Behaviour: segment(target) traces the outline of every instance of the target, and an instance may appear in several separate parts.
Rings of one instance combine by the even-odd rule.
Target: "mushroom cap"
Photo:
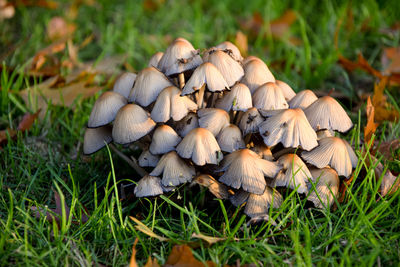
[[[224,173],[219,179],[219,181],[233,188],[237,189],[241,188],[247,192],[257,194],[261,194],[264,192],[266,185],[266,181],[264,176],[273,177],[278,173],[279,167],[275,162],[271,162],[266,160],[260,159],[256,153],[248,149],[241,149],[233,152],[226,156],[222,162],[219,171],[223,171]]]
[[[172,84],[165,75],[155,68],[153,67],[148,67],[139,72],[136,79],[134,86],[131,92],[129,97],[129,101],[137,103],[144,107],[148,106],[150,104],[156,100],[160,92],[165,88],[172,85]]]
[[[331,168],[327,167],[320,169],[311,169],[311,173],[313,178],[316,182],[315,186],[315,190],[310,188],[311,192],[308,197],[308,200],[313,202],[316,207],[319,208],[330,207],[334,202],[334,198],[338,198],[340,180],[336,171]]]
[[[102,148],[107,144],[108,144],[113,141],[112,140],[111,126],[108,125],[96,128],[87,128],[84,135],[84,141],[83,150],[84,154],[90,154],[94,153]]]
[[[242,111],[246,111],[248,109],[252,107],[252,97],[249,88],[245,85],[241,83],[236,83],[227,94],[223,95],[225,96],[217,102],[216,107],[224,110],[228,112],[231,110],[238,111],[238,110]]]
[[[144,109],[139,106],[135,104],[128,104],[121,108],[118,112],[113,125],[112,134],[113,138],[116,143],[125,144],[133,142],[139,139],[150,132],[155,126],[155,122],[151,119],[149,115]]]
[[[239,123],[239,127],[242,131],[244,136],[245,135],[249,133],[254,133],[258,132],[259,125],[265,120],[263,118],[257,109],[253,107],[254,108],[249,108],[243,115]]]
[[[156,167],[156,166],[160,159],[158,155],[154,155],[148,150],[144,150],[141,154],[138,159],[139,166],[144,167]]]
[[[208,129],[214,136],[217,136],[223,128],[227,127],[230,123],[230,119],[229,115],[225,110],[214,108],[206,108],[202,109],[199,109],[197,115],[198,113],[199,123],[200,127]]]
[[[134,73],[129,72],[125,72],[116,80],[113,87],[113,91],[122,95],[123,95],[127,100],[132,89],[137,75]]]
[[[182,139],[170,126],[166,125],[159,125],[154,132],[151,143],[149,149],[150,152],[155,155],[158,154],[162,154],[175,150],[175,147]]]
[[[97,99],[93,107],[89,118],[88,125],[89,128],[94,128],[106,125],[113,121],[116,117],[117,113],[121,108],[127,104],[127,99],[122,95],[118,93],[111,91],[106,91]]]
[[[224,128],[223,128],[217,137],[217,141],[222,151],[231,153],[232,152],[241,149],[245,148],[245,144],[240,130],[236,125],[232,124],[231,124]]]
[[[273,75],[267,66],[262,60],[258,59],[254,59],[249,61],[244,65],[244,75],[241,81],[242,83],[246,84],[249,88],[252,94],[254,93],[257,88],[264,84],[268,82],[275,82],[275,79]]]
[[[163,174],[161,182],[165,186],[177,186],[181,184],[186,182],[190,182],[193,178],[195,176],[196,172],[194,167],[189,165],[179,157],[175,150],[163,155],[154,170],[149,175],[159,176]]]
[[[358,159],[351,146],[344,140],[340,138],[336,137],[327,137],[319,140],[319,145],[310,151],[306,151],[302,152],[301,157],[307,162],[319,168],[329,166],[336,170],[338,174],[347,177],[351,175],[352,171],[357,165]]]
[[[208,164],[218,164],[223,156],[221,152],[220,148],[213,134],[208,130],[204,128],[195,128],[188,133],[183,139],[176,149],[180,156],[187,159],[191,159],[196,165],[201,166]]]
[[[182,137],[186,136],[190,131],[194,129],[199,127],[198,118],[196,114],[194,113],[189,113],[189,114],[175,124],[175,129],[178,134]]]
[[[274,110],[287,109],[289,105],[287,103],[281,88],[271,81],[262,85],[256,89],[254,93],[252,98],[253,102],[253,106],[258,109],[265,110]]]
[[[304,162],[295,154],[287,154],[282,156],[278,160],[278,164],[282,165],[282,168],[271,184],[271,186],[276,187],[288,187],[294,190],[297,186],[297,193],[307,193],[308,189],[307,185],[309,180],[313,178],[309,170]]]
[[[241,55],[240,51],[237,46],[236,46],[232,43],[228,41],[226,41],[217,45],[216,48],[218,48],[224,50],[228,50],[228,54],[234,59],[237,61],[242,61],[243,59],[242,55]]]
[[[251,150],[258,154],[259,157],[266,160],[273,161],[274,159],[274,155],[273,157],[272,152],[270,148],[271,147],[266,146],[265,144],[261,143],[262,144],[258,144],[252,147],[251,146]]]
[[[264,139],[264,143],[268,146],[273,146],[281,142],[286,147],[296,147],[301,146],[302,149],[306,150],[310,150],[318,145],[316,132],[315,133],[301,109],[286,109],[266,119],[264,122],[259,125],[260,133]]]
[[[225,199],[229,198],[228,188],[223,184],[219,183],[216,179],[211,176],[207,174],[201,174],[194,178],[193,183],[195,183],[208,188],[211,193],[216,197],[220,199]]]
[[[137,184],[134,190],[134,193],[136,197],[144,197],[155,196],[163,194],[163,189],[161,183],[161,179],[158,177],[153,176],[149,175],[146,175],[140,179]]]
[[[245,65],[251,61],[253,60],[257,60],[264,64],[265,65],[266,65],[263,60],[258,57],[250,55],[251,56],[248,56],[242,60],[242,64]]]
[[[289,107],[293,109],[295,108],[299,108],[304,110],[306,108],[309,106],[319,98],[313,93],[313,91],[307,89],[299,92],[289,101]]]
[[[182,119],[191,111],[197,110],[197,104],[185,96],[180,96],[181,91],[177,87],[173,86],[165,87],[158,96],[154,106],[151,112],[152,119],[156,122],[167,122],[171,117],[174,121],[178,121]]]
[[[290,101],[296,94],[292,88],[286,83],[280,80],[276,80],[276,82],[275,83],[281,88],[284,95],[286,101]]]
[[[157,53],[153,54],[148,63],[148,67],[152,67],[157,68],[160,60],[164,54],[163,52],[155,52]]]
[[[328,129],[329,130],[336,130],[340,132],[345,132],[352,128],[353,124],[346,112],[340,104],[333,98],[329,96],[325,96],[320,98],[314,102],[303,111],[314,130]]]
[[[241,80],[244,74],[244,71],[241,65],[231,57],[229,55],[222,51],[218,50],[215,50],[210,52],[208,56],[208,60],[207,61],[213,64],[220,72],[229,86],[233,86],[236,82]]]
[[[198,51],[194,49],[194,48],[190,42],[182,38],[178,38],[169,46],[166,50],[164,54],[161,58],[158,64],[158,68],[164,73],[168,76],[185,72],[185,71],[193,69],[200,65],[202,61]]]
[[[229,86],[220,72],[212,63],[208,62],[204,62],[197,68],[196,68],[191,77],[187,82],[184,87],[181,94],[182,95],[192,94],[194,92],[198,90],[205,84],[207,85],[207,89],[212,92],[216,92],[226,90]]]

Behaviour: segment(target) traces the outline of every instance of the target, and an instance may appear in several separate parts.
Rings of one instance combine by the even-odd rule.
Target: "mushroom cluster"
[[[229,199],[234,206],[244,206],[244,213],[253,219],[267,218],[269,207],[279,208],[283,200],[278,188],[285,187],[303,194],[319,208],[329,207],[338,195],[339,176],[349,177],[359,161],[352,148],[346,141],[335,136],[335,131],[343,133],[349,131],[353,125],[348,115],[339,103],[330,96],[317,97],[311,90],[304,90],[297,93],[285,82],[277,80],[263,61],[253,56],[243,58],[236,46],[228,41],[201,52],[194,48],[190,42],[182,38],[176,38],[164,53],[158,51],[150,60],[147,67],[137,74],[125,73],[118,78],[112,91],[105,92],[97,99],[92,110],[84,138],[84,154],[92,154],[111,142],[124,145],[135,143],[143,149],[140,157],[131,164],[142,177],[137,183],[133,193],[138,197],[152,197],[168,192],[185,183],[197,183],[208,187],[216,197]]]

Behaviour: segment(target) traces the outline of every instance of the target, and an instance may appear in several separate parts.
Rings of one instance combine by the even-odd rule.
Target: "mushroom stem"
[[[185,82],[184,73],[179,73],[178,76],[179,84],[179,88],[181,89],[185,86]]]
[[[235,115],[233,120],[233,124],[238,125],[244,113],[243,112],[239,110],[240,111],[235,111],[234,115]]]
[[[252,135],[252,133],[250,133],[246,135],[244,141],[246,145],[250,142]]]
[[[197,100],[198,108],[201,109],[203,104],[203,100],[205,91],[205,83],[199,90],[198,98]]]
[[[147,175],[147,173],[143,168],[139,166],[136,159],[132,157],[132,159],[131,159],[123,153],[116,148],[113,144],[109,144],[109,147],[122,159],[126,162],[142,177],[146,175]]]

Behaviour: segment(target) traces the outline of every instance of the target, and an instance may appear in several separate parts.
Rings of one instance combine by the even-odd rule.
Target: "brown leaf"
[[[150,255],[148,258],[148,260],[144,266],[145,267],[160,267],[160,266],[157,261],[158,260],[154,258],[153,260]]]
[[[348,59],[341,55],[339,55],[339,57],[338,62],[347,70],[351,72],[358,68],[369,73],[378,78],[382,79],[384,76],[377,70],[373,68],[363,56],[363,55],[359,52],[357,61],[354,62]]]
[[[368,97],[366,109],[367,121],[366,127],[365,125],[364,130],[364,137],[365,143],[369,143],[373,134],[374,134],[379,124],[374,122],[374,113],[375,115],[374,107],[372,104],[371,99],[372,98]]]
[[[292,10],[288,10],[279,18],[271,21],[270,24],[271,35],[277,38],[281,38],[288,32],[291,25],[296,21],[297,17],[296,13]]]
[[[168,258],[166,264],[163,266],[168,267],[204,267],[205,265],[194,257],[192,252],[189,246],[185,245],[175,245],[172,249],[171,253]],[[206,266],[212,267],[216,266],[216,264],[210,261],[206,261],[207,265]]]
[[[390,170],[386,170],[386,173],[384,167],[382,163],[381,162],[377,162],[377,159],[372,155],[371,154],[369,159],[368,155],[366,159],[366,164],[368,167],[372,166],[376,164],[375,169],[374,167],[375,179],[378,180],[382,175],[382,180],[380,188],[381,194],[383,196],[389,195],[394,193],[399,189],[400,185],[400,178],[393,175]]]
[[[384,72],[387,75],[395,73],[400,73],[400,47],[385,47],[381,59],[382,65],[385,67]]]
[[[243,57],[246,57],[248,53],[248,42],[247,35],[246,35],[242,32],[237,30],[235,38],[235,43],[238,48],[240,52]]]
[[[385,120],[392,121],[398,120],[400,118],[400,114],[399,113],[391,104],[387,102],[387,98],[384,94],[384,91],[389,80],[389,77],[386,76],[381,79],[379,83],[374,85],[374,94],[372,99],[372,103],[375,109],[375,115],[374,117],[376,122],[380,122]]]
[[[165,0],[146,0],[144,1],[143,2],[143,6],[144,10],[149,11],[155,11],[157,10],[164,4]]]
[[[138,265],[136,261],[136,247],[138,240],[138,238],[136,238],[132,247],[132,253],[130,261],[129,267],[138,267]]]
[[[22,120],[19,124],[17,128],[17,129],[21,131],[25,131],[30,129],[33,123],[38,117],[40,110],[40,108],[36,113],[32,114],[28,113],[25,114]]]
[[[400,139],[396,139],[389,141],[380,143],[378,148],[377,149],[378,152],[383,155],[385,159],[390,160],[394,160],[393,155],[396,152],[394,151],[400,148]]]

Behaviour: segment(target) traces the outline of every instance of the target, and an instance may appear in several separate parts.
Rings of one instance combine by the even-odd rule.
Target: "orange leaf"
[[[160,266],[157,261],[157,259],[152,259],[150,255],[147,262],[144,266],[145,267],[160,267]]]
[[[296,21],[297,17],[296,13],[292,10],[288,10],[279,18],[271,21],[270,24],[270,28],[272,36],[279,38],[283,37],[288,31],[291,25]]]
[[[369,142],[371,139],[373,132],[374,134],[379,124],[374,122],[374,116],[375,112],[374,107],[372,104],[371,99],[372,98],[368,97],[366,111],[367,119],[367,123],[365,127],[364,128],[364,137],[365,143],[369,143]]]
[[[129,267],[138,267],[138,265],[136,261],[136,247],[138,240],[138,238],[136,238],[132,247],[132,257],[131,255],[130,263]]]
[[[355,69],[359,68],[369,73],[378,78],[383,78],[383,75],[377,70],[373,68],[363,56],[361,53],[358,53],[358,58],[356,62],[354,62],[340,55],[338,61],[346,70],[350,71],[354,71]]]
[[[175,245],[172,249],[171,253],[168,258],[166,264],[167,266],[182,267],[204,267],[204,264],[200,261],[195,258],[194,257],[192,252],[189,246],[185,245]],[[208,267],[216,266],[215,263],[208,261],[207,264]]]
[[[386,76],[381,79],[379,83],[374,85],[374,94],[372,99],[372,103],[375,109],[375,115],[374,117],[376,122],[380,122],[385,120],[392,121],[398,120],[400,118],[400,114],[399,113],[391,104],[387,102],[387,98],[384,94],[384,91],[389,80],[389,76]]]
[[[19,124],[17,129],[21,131],[25,131],[30,129],[33,123],[37,118],[39,114],[40,110],[40,108],[36,113],[32,114],[29,113],[25,114],[22,120]]]
[[[242,32],[237,30],[235,38],[235,43],[238,48],[239,49],[242,56],[245,57],[247,56],[248,50],[248,44],[247,35],[246,35]]]
[[[382,55],[381,62],[382,60],[382,65],[386,66],[384,72],[385,73],[387,74],[400,73],[400,47],[386,47],[388,48],[384,48],[384,51]]]

